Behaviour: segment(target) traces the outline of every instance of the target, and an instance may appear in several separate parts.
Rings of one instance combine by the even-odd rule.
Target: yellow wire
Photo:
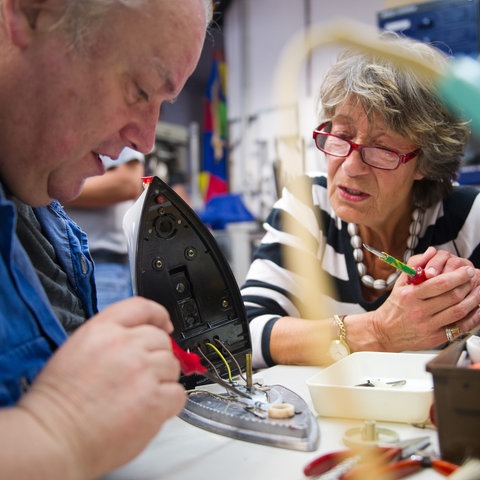
[[[229,365],[225,358],[218,348],[214,345],[208,342],[204,344],[212,348],[218,355],[224,363],[227,369],[228,373],[229,380],[233,383],[233,380],[231,370]]]
[[[238,369],[239,375],[245,382],[247,378],[243,375],[241,367],[234,355],[232,353],[226,346],[219,338],[214,338],[215,342],[219,344],[229,355],[230,357],[236,365],[237,369]]]

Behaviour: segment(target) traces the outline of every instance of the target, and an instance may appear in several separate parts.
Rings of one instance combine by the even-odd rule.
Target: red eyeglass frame
[[[357,150],[360,152],[360,156],[363,162],[372,167],[384,170],[394,170],[398,168],[400,164],[404,164],[416,157],[420,153],[421,149],[419,148],[411,152],[404,154],[398,152],[384,147],[374,147],[358,144],[347,139],[326,131],[321,132],[331,123],[327,121],[321,124],[315,129],[313,131],[313,137],[316,148],[328,155],[334,156],[338,158],[349,156],[353,150]],[[372,165],[366,162],[363,156],[362,148],[376,148],[397,155],[399,161],[395,168],[384,168]],[[317,135],[328,136],[332,136],[340,139],[346,142],[350,145],[350,149],[348,153],[344,155],[336,155],[327,152],[318,147],[317,140]]]

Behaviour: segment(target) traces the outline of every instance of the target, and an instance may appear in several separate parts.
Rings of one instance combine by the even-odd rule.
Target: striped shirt
[[[301,177],[283,190],[281,198],[277,201],[264,224],[265,234],[257,250],[241,291],[250,325],[254,368],[260,368],[273,365],[269,347],[271,330],[276,320],[285,316],[306,318],[314,306],[326,317],[334,314],[352,314],[375,310],[385,301],[390,292],[386,292],[374,301],[368,301],[363,297],[360,280],[346,223],[336,216],[328,201],[326,176]],[[423,253],[430,245],[469,260],[480,269],[480,191],[473,187],[455,186],[452,195],[425,211],[417,245],[413,254]],[[328,288],[320,287],[316,299],[302,286],[301,271],[296,273],[292,259],[322,275]]]

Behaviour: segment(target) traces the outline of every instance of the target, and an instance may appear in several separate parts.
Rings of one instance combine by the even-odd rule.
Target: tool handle
[[[308,477],[312,477],[320,475],[330,470],[343,461],[352,456],[352,452],[348,450],[342,451],[334,452],[322,455],[312,461],[304,467],[304,475]]]
[[[181,370],[184,375],[201,374],[207,371],[206,367],[201,364],[201,359],[197,354],[183,350],[176,342],[172,337],[171,339],[172,350],[175,356],[179,361],[181,366]]]
[[[387,478],[390,480],[394,480],[403,478],[412,474],[422,469],[423,468],[423,464],[422,460],[412,460],[408,459],[389,464],[381,468],[375,473],[378,474],[378,478]]]
[[[411,284],[417,285],[424,282],[427,278],[424,269],[421,267],[417,267],[416,270],[416,274],[413,276],[409,276],[408,279],[408,283]]]
[[[436,471],[444,475],[444,476],[448,476],[459,468],[459,466],[450,462],[444,460],[436,459],[432,461],[432,468]]]
[[[376,476],[372,476],[372,472],[383,471],[382,469],[387,465],[391,465],[401,457],[402,453],[402,449],[397,447],[374,447],[372,450],[366,450],[361,462],[357,465],[352,467],[351,469],[341,476],[341,480],[351,480],[373,478],[384,478],[380,475]],[[390,477],[387,478],[391,480]]]
[[[387,474],[389,480],[393,480],[403,478],[412,474],[423,468],[426,468],[430,466],[436,471],[446,476],[448,476],[456,470],[458,466],[452,463],[443,460],[437,459],[432,460],[427,457],[420,459],[409,459],[390,464],[381,469],[382,476],[383,475]]]

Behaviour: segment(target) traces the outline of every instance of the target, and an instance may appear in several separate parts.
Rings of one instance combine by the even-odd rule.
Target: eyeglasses
[[[327,155],[338,157],[346,157],[350,155],[353,150],[359,150],[361,159],[364,163],[372,167],[385,170],[394,170],[401,164],[406,163],[417,156],[421,150],[419,149],[406,154],[401,154],[395,151],[381,147],[370,147],[357,144],[347,139],[332,134],[328,131],[331,127],[331,122],[325,122],[316,128],[313,132],[313,137],[316,147]]]

